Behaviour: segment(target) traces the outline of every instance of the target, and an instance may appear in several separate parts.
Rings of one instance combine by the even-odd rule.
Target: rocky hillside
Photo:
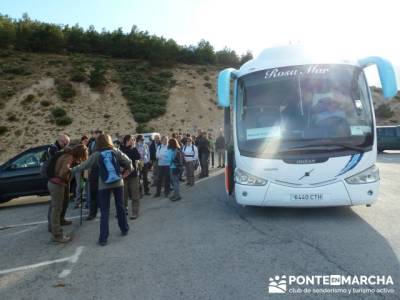
[[[375,87],[371,88],[372,93],[375,110],[375,113],[378,125],[400,125],[400,91],[394,98],[387,100],[383,99],[382,89]]]
[[[67,132],[75,139],[95,128],[103,129],[115,137],[119,137],[125,134],[140,131],[154,130],[166,134],[179,131],[195,132],[199,128],[214,131],[223,125],[223,113],[216,105],[216,78],[218,70],[214,67],[179,65],[173,68],[154,68],[144,61],[109,59],[111,58],[76,55],[54,55],[7,51],[2,51],[0,55],[0,162],[28,147],[53,142],[58,133]]]

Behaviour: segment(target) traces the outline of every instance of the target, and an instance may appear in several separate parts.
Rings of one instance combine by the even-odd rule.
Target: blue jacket
[[[176,166],[173,161],[176,155],[176,150],[168,149],[169,153],[170,168],[173,169],[177,168],[176,167]]]
[[[168,146],[162,144],[157,147],[157,149],[156,156],[158,160],[158,166],[170,166],[170,156]]]

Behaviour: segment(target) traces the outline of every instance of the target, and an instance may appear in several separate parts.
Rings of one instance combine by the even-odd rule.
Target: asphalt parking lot
[[[73,235],[73,241],[65,245],[52,245],[46,225],[47,197],[16,199],[0,206],[0,294],[3,299],[268,299],[272,297],[302,299],[314,298],[319,299],[399,299],[400,265],[400,233],[399,226],[400,204],[400,152],[391,152],[378,155],[378,163],[381,173],[381,188],[378,202],[370,208],[364,206],[335,208],[297,209],[246,207],[237,206],[224,192],[224,180],[221,170],[190,188],[184,188],[182,201],[172,202],[165,198],[157,199],[147,196],[143,198],[140,219],[129,222],[131,229],[127,237],[120,236],[115,219],[110,218],[110,232],[109,245],[100,248],[96,243],[99,229],[98,219],[79,225],[79,210],[69,209],[68,213],[74,223],[64,229]],[[269,278],[273,278],[277,275],[308,275],[312,274],[362,276],[378,275],[391,276],[394,285],[381,286],[381,290],[368,284],[359,287],[350,294],[320,292],[309,295],[293,290],[285,295],[271,295],[268,289]]]

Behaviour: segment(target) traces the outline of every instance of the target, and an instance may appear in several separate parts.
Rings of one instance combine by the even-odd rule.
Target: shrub
[[[111,116],[112,115],[106,114],[105,113],[103,117],[106,119],[109,119]]]
[[[1,89],[0,90],[0,98],[9,98],[15,95],[16,91],[11,87],[6,87]]]
[[[121,65],[115,65],[122,83],[121,88],[123,96],[127,98],[128,105],[135,119],[138,123],[145,123],[154,118],[158,117],[166,112],[166,106],[169,95],[169,88],[171,87],[170,78],[173,74],[169,71],[163,71],[156,74],[152,73],[150,69],[146,72],[139,72],[138,69],[133,66],[119,64]]]
[[[174,79],[170,79],[170,87],[176,86],[177,82],[178,81]]]
[[[57,88],[57,91],[60,97],[63,101],[66,101],[72,98],[76,95],[76,92],[71,83],[68,81],[60,79],[56,79],[55,83]]]
[[[25,105],[32,103],[34,101],[35,97],[33,94],[29,94],[23,99],[22,104]]]
[[[210,78],[207,74],[205,77],[204,75],[204,80],[209,81],[210,79]]]
[[[0,73],[18,75],[31,75],[32,73],[32,71],[28,68],[26,66],[22,66],[15,64],[2,64],[0,68]]]
[[[48,63],[48,65],[58,65],[63,63],[63,61],[61,60],[49,60]]]
[[[12,113],[8,115],[7,120],[11,122],[15,122],[19,120],[15,114]]]
[[[196,70],[196,72],[200,75],[201,75],[207,72],[207,68],[206,67],[202,67]]]
[[[90,73],[89,78],[89,86],[92,88],[100,88],[105,86],[106,84],[106,80],[105,76],[106,70],[104,67],[104,65],[99,61],[97,62],[96,62],[93,69]]]
[[[155,128],[148,126],[146,124],[140,123],[142,124],[138,124],[136,128],[136,133],[141,133],[152,132],[156,131]]]
[[[382,104],[378,106],[376,110],[375,108],[375,115],[379,118],[391,118],[394,114],[394,112],[393,112],[388,104]]]
[[[0,126],[0,136],[5,134],[8,130],[9,129],[5,126]]]
[[[54,118],[60,118],[66,116],[66,112],[65,109],[64,109],[60,107],[56,107],[51,110],[51,114],[52,114]]]
[[[149,113],[141,112],[136,112],[138,113],[134,113],[134,119],[139,123],[143,123],[147,122],[151,119],[151,115]]]
[[[61,126],[66,126],[72,123],[73,121],[73,119],[68,116],[64,116],[62,117],[56,118],[55,123],[56,121],[56,125]]]
[[[205,84],[204,82],[204,86],[208,88],[208,89],[212,89],[212,84],[210,82],[206,82]]]
[[[51,102],[46,100],[42,100],[40,103],[43,107],[47,107],[51,105]]]
[[[15,136],[20,136],[22,134],[22,130],[17,130],[14,132]]]
[[[75,70],[72,74],[70,78],[71,81],[78,82],[85,82],[86,80],[86,76],[84,72],[81,72],[77,70]]]
[[[164,78],[171,78],[173,77],[173,73],[170,71],[163,71],[159,73],[158,76]]]

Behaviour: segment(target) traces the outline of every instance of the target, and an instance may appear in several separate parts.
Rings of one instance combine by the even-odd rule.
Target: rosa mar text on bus
[[[242,65],[238,71],[230,67],[220,72],[218,80],[218,105],[224,107],[224,126],[227,142],[225,179],[227,193],[233,194],[238,204],[262,206],[315,207],[325,206],[370,205],[376,201],[379,187],[379,171],[376,166],[377,150],[376,125],[371,94],[364,71],[367,66],[376,65],[385,98],[393,97],[397,92],[396,78],[392,65],[385,59],[378,57],[369,57],[361,59],[341,59],[324,56],[324,52],[316,54],[302,46],[293,46],[270,48],[265,50],[256,58]]]

